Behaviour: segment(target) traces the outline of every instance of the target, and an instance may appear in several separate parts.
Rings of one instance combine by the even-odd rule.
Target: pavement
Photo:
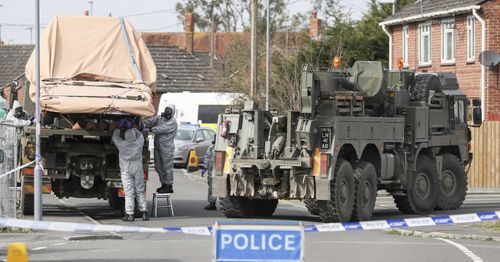
[[[421,232],[440,232],[445,235],[423,235],[379,230],[320,233],[307,233],[305,244],[305,261],[468,261],[500,261],[500,246],[498,242],[473,239],[447,238],[446,234],[491,236],[500,238],[500,233],[481,228],[476,224],[463,224],[461,225],[446,225],[409,229]],[[61,232],[33,232],[29,233],[0,233],[0,261],[5,260],[7,243],[24,242],[28,245],[30,261],[211,261],[213,246],[212,237],[185,235],[176,233],[156,234],[120,234],[121,240],[116,240],[116,234],[110,233],[99,234],[100,238],[93,238],[87,241],[71,241],[72,237],[86,235]],[[59,200],[52,195],[44,195],[44,220],[85,223],[144,226],[148,227],[207,226],[225,217],[218,211],[206,211],[202,209],[206,204],[206,180],[197,172],[189,174],[182,170],[176,170],[175,176],[173,200],[176,216],[169,217],[166,210],[160,210],[159,217],[148,221],[122,222],[120,213],[108,207],[107,201],[92,199],[69,199]],[[500,210],[500,194],[469,194],[462,208],[452,211],[437,211],[430,215],[445,215]],[[320,223],[319,217],[309,214],[301,201],[281,201],[274,216],[266,219],[302,221],[306,223]],[[373,220],[418,217],[399,213],[390,196],[379,196]],[[150,206],[153,192],[159,185],[158,176],[151,170],[147,188],[147,198]]]

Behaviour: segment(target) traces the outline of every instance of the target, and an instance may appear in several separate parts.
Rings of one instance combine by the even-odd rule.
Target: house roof
[[[149,46],[148,48],[152,56],[157,68],[157,93],[190,91],[193,92],[206,92],[215,91],[216,73],[214,69],[209,66],[209,57],[208,53],[198,53],[190,54],[176,46]],[[0,45],[0,88],[4,87],[24,73],[26,64],[34,48],[34,45]]]
[[[4,87],[23,74],[25,70],[25,66],[34,48],[34,45],[0,45],[0,88]]]
[[[161,93],[170,92],[180,92],[184,91],[199,92],[206,92],[215,91],[215,83],[216,73],[214,69],[210,67],[209,56],[207,53],[196,53],[190,54],[176,46],[148,46],[149,50],[157,67],[157,92]]]
[[[472,6],[477,6],[489,0],[417,0],[417,1],[407,6],[393,15],[385,19],[381,24],[386,25],[400,24],[412,21],[421,21],[433,17],[438,17],[450,14],[454,14],[470,12]]]

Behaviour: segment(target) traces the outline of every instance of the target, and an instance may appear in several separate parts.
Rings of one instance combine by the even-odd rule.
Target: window
[[[454,19],[447,19],[441,21],[441,58],[442,62],[447,63],[451,63],[455,62],[455,23]]]
[[[201,120],[203,124],[212,124],[217,123],[218,117],[218,115],[224,112],[226,108],[230,107],[230,105],[199,105],[198,108],[198,120]]]
[[[431,25],[430,23],[426,23],[424,24],[420,24],[419,27],[419,64],[422,65],[428,65],[432,63],[431,58]]]
[[[403,45],[402,47],[403,51],[402,58],[403,56],[403,66],[406,67],[408,66],[409,56],[409,26],[404,26],[403,29],[403,34],[402,32],[403,37],[402,41]]]
[[[454,107],[454,118],[456,122],[457,123],[461,123],[463,124],[467,122],[466,119],[465,104],[464,100],[460,99],[462,100],[455,100]]]
[[[195,137],[195,141],[197,142],[206,140],[205,139],[204,136],[201,130],[200,130],[196,133]]]
[[[474,16],[468,16],[467,21],[467,48],[467,61],[474,61],[475,59],[475,28],[474,23],[475,25],[475,20]]]
[[[203,134],[204,134],[205,141],[213,141],[215,136],[215,132],[214,132],[210,130],[203,130]]]

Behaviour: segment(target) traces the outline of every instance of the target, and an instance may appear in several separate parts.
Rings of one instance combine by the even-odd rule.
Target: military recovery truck
[[[270,111],[259,110],[254,102],[248,101],[242,109],[229,109],[219,116],[213,182],[213,194],[220,198],[221,211],[228,217],[266,216],[272,215],[280,199],[301,199],[312,214],[319,215],[323,222],[369,220],[373,212],[378,190],[384,189],[392,195],[399,210],[404,213],[424,214],[436,209],[457,209],[463,203],[467,189],[466,167],[473,161],[470,146],[471,135],[468,125],[468,98],[460,91],[455,75],[447,73],[420,73],[404,70],[384,70],[381,63],[358,61],[349,69],[335,69],[324,71],[316,71],[307,66],[303,66],[301,78],[301,108],[299,112],[289,112],[285,115],[273,115]],[[473,114],[476,126],[481,123],[480,101],[474,101]]]
[[[142,125],[142,118],[155,115],[152,99],[156,84],[156,68],[149,52],[139,35],[126,20],[113,17],[55,17],[44,32],[41,41],[41,76],[40,101],[42,113],[41,120],[41,154],[43,170],[43,193],[52,193],[59,198],[73,197],[107,199],[111,207],[123,211],[124,205],[124,193],[120,175],[118,151],[112,141],[113,131],[118,128],[120,121],[127,120],[140,129]],[[25,127],[21,136],[20,158],[23,164],[35,160],[35,126]],[[24,168],[21,175],[24,214],[33,214],[33,178],[34,168]],[[25,89],[24,108],[34,116],[35,80],[34,54],[26,66],[26,77],[32,84]],[[143,149],[144,176],[146,182],[148,177],[149,150],[147,140]]]

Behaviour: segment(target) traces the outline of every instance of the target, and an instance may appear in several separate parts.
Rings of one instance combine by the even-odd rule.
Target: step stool
[[[170,212],[172,217],[174,216],[174,212],[173,205],[171,199],[171,194],[169,193],[153,193],[152,209],[153,213],[153,217],[157,217],[157,209],[160,207],[165,207],[168,209],[170,209]],[[160,199],[164,199],[166,200],[166,204],[158,204],[158,203]]]

